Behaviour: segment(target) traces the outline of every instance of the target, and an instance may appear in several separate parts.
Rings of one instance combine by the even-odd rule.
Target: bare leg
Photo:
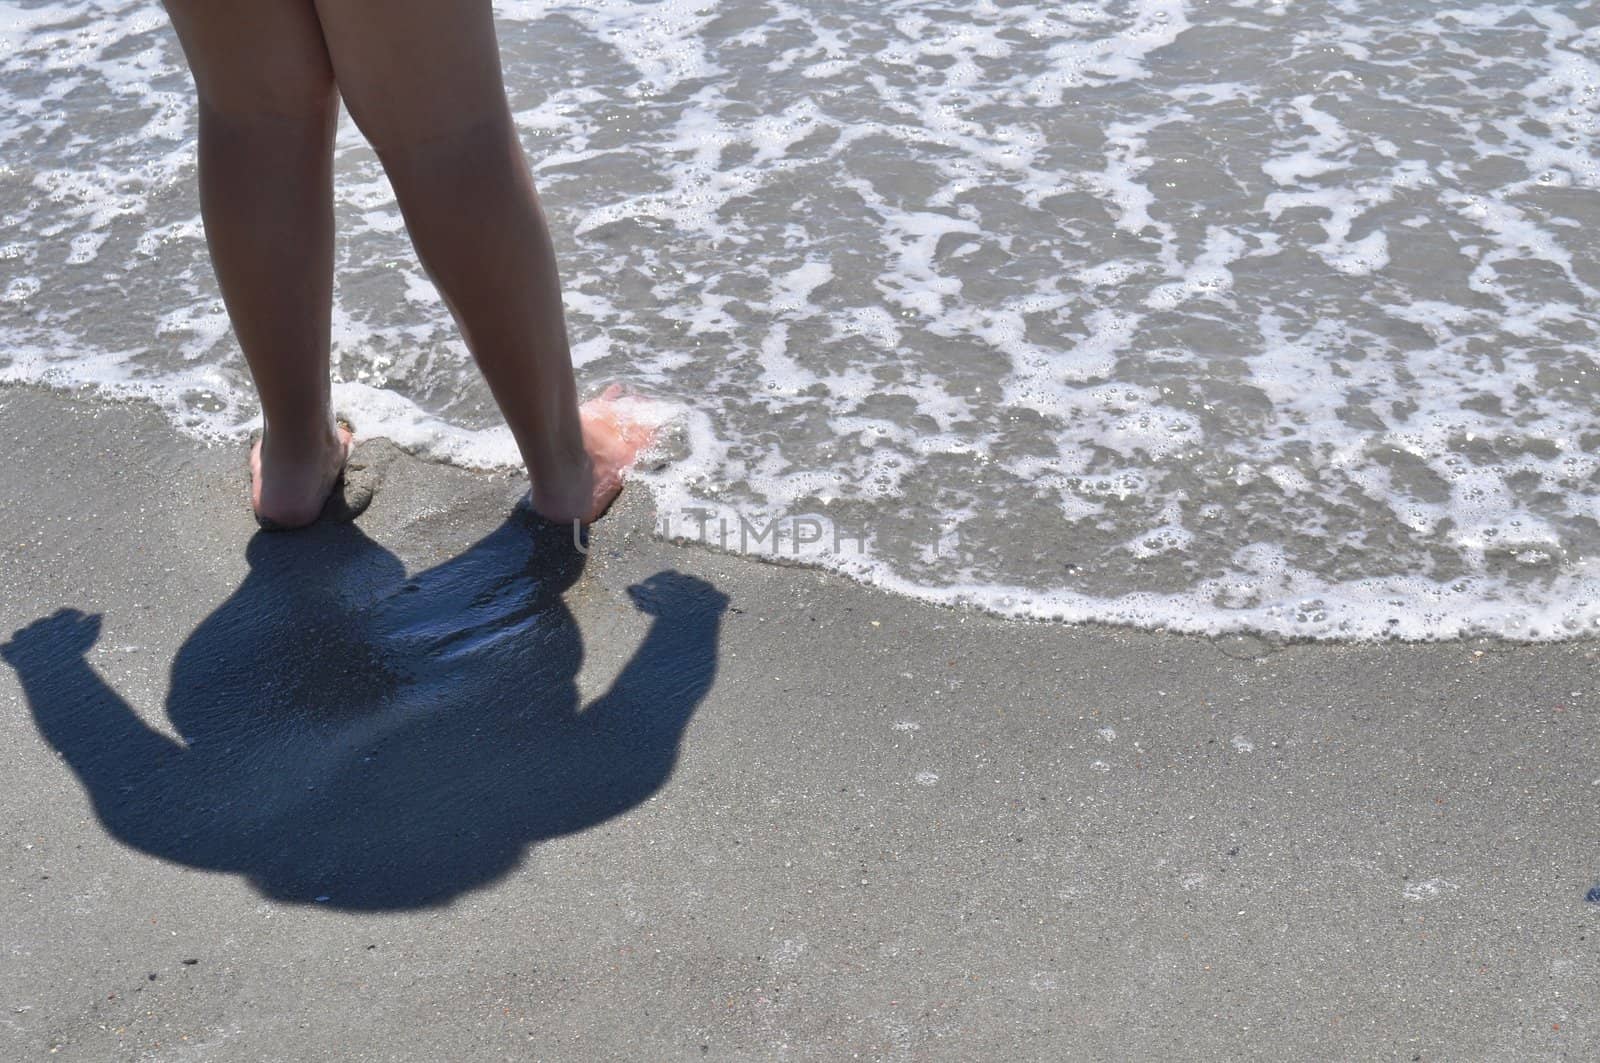
[[[350,112],[384,164],[420,259],[445,297],[514,435],[532,479],[534,506],[555,520],[596,520],[620,490],[622,473],[648,439],[648,433],[628,422],[608,399],[579,409],[566,334],[555,254],[506,102],[489,0],[315,0],[337,83]]]
[[[167,0],[167,7],[190,64],[199,97],[199,164],[201,208],[214,269],[236,334],[260,396],[265,424],[262,443],[252,455],[252,502],[259,517],[289,528],[315,520],[344,462],[350,437],[332,421],[328,367],[332,277],[332,141],[339,100],[312,0]]]

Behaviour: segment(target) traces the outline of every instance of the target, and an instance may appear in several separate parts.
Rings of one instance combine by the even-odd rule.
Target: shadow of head
[[[107,829],[128,845],[189,866],[243,874],[272,898],[356,909],[392,909],[441,903],[506,874],[533,842],[596,825],[635,806],[659,789],[671,772],[686,724],[713,681],[724,596],[702,580],[668,571],[629,588],[636,607],[652,617],[647,634],[608,691],[581,707],[575,680],[583,658],[581,635],[561,596],[584,568],[569,531],[520,513],[462,554],[417,576],[352,525],[321,526],[296,535],[257,535],[248,547],[249,574],[233,594],[190,635],[174,660],[167,711],[179,741],[149,727],[85,662],[100,620],[68,609],[20,630],[0,650],[20,676],[39,730],[75,770]]]

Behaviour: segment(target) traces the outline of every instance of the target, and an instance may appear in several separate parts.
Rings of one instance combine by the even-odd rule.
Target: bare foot
[[[255,444],[251,452],[252,504],[258,523],[269,530],[285,530],[307,526],[318,519],[344,468],[353,440],[351,430],[340,423],[336,434],[309,451],[276,446],[265,436]]]
[[[577,520],[589,524],[601,518],[621,492],[625,473],[634,463],[639,453],[654,440],[655,430],[633,416],[619,386],[613,384],[599,397],[583,404],[580,413],[585,454],[574,466],[569,477],[533,484],[532,499],[534,510],[547,519],[561,523]]]

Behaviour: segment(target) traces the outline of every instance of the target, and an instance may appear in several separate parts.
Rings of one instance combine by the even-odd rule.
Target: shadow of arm
[[[722,617],[729,599],[704,580],[668,571],[628,589],[638,608],[656,617],[640,647],[607,692],[586,708],[582,716],[590,732],[599,736],[606,753],[604,774],[607,803],[620,811],[645,799],[665,782],[676,760],[679,743],[690,718],[711,688],[715,678]]]
[[[79,776],[106,825],[119,835],[144,818],[136,811],[154,796],[163,777],[182,762],[184,747],[146,726],[134,711],[90,666],[84,656],[99,635],[100,617],[64,609],[15,633],[0,649],[0,656],[16,670],[39,732]]]

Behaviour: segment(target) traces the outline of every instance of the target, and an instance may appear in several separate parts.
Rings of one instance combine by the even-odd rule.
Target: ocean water
[[[1024,617],[1323,638],[1579,637],[1600,625],[1600,6],[1573,0],[1498,3],[1427,0],[509,0],[497,6],[512,104],[559,242],[581,382],[631,381],[667,424],[662,458],[636,480],[655,496],[662,535],[832,568],[907,595]],[[153,2],[0,0],[0,377],[154,401],[183,432],[240,441],[257,414],[208,266],[193,185],[194,109],[177,44]],[[336,399],[360,429],[446,462],[503,467],[516,455],[442,305],[415,262],[377,162],[347,121],[339,136]]]

